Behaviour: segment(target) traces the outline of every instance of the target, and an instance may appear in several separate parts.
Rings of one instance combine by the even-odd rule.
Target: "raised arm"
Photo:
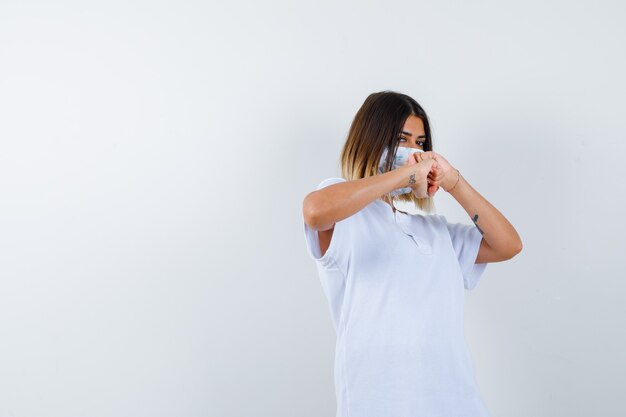
[[[459,204],[463,207],[483,236],[478,255],[475,263],[497,262],[507,260],[521,252],[523,245],[520,237],[515,229],[502,213],[472,187],[466,179],[439,154],[435,154],[434,157],[446,172],[440,186],[456,199]]]
[[[429,159],[413,165],[406,165],[385,173],[369,177],[333,184],[310,193],[303,199],[303,212],[304,220],[310,227],[319,231],[327,230],[333,227],[335,223],[344,219],[359,211],[373,201],[397,188],[413,186],[419,182],[425,182],[435,160]]]

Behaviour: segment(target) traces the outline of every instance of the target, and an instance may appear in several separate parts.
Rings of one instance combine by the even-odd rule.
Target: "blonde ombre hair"
[[[340,155],[341,176],[348,181],[378,175],[378,164],[385,148],[393,149],[393,153],[389,151],[386,159],[385,173],[391,169],[403,127],[408,117],[414,115],[423,121],[425,137],[423,151],[433,151],[430,125],[425,111],[414,99],[404,94],[388,90],[370,94],[357,112],[351,124],[347,138]],[[430,198],[416,198],[412,192],[392,197],[389,193],[380,197],[391,204],[396,201],[412,202],[417,207],[424,212],[431,213],[435,210],[434,201]]]

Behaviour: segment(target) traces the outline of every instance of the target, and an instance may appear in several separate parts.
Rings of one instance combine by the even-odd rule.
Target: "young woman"
[[[488,263],[509,260],[522,250],[522,242],[515,229],[500,212],[478,193],[444,157],[434,152],[428,118],[421,106],[409,96],[391,91],[370,94],[356,114],[341,154],[342,178],[327,178],[305,197],[303,203],[304,229],[308,253],[316,262],[323,289],[329,301],[332,321],[337,335],[334,376],[338,417],[485,417],[491,416],[481,397],[463,329],[464,291],[475,288]],[[474,224],[449,223],[443,215],[433,214],[432,198],[440,188],[450,194],[467,212]],[[411,214],[395,209],[396,200],[411,202],[429,214]]]

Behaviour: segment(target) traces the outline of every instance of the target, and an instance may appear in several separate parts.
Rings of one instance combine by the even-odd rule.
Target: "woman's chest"
[[[397,269],[399,267],[414,267],[418,266],[425,269],[439,261],[445,254],[447,247],[444,233],[448,233],[429,219],[419,216],[414,216],[397,212],[393,213],[390,209],[382,210],[379,206],[359,217],[352,240],[353,245],[351,259],[352,263],[374,271],[381,270]]]

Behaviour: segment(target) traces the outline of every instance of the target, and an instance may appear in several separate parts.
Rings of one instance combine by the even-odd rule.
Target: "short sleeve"
[[[476,226],[460,223],[448,223],[444,216],[441,216],[447,227],[455,253],[461,269],[464,282],[464,288],[468,290],[472,290],[477,286],[478,282],[486,268],[487,263],[482,263],[476,264],[475,262],[479,252],[482,239],[482,235]]]
[[[336,223],[334,229],[330,244],[323,256],[321,254],[319,242],[319,236],[317,230],[313,229],[303,221],[305,240],[309,256],[322,266],[329,269],[337,267],[345,261],[342,257],[342,248],[346,246],[344,242],[347,226],[348,228],[348,218]],[[316,190],[341,182],[345,182],[345,179],[337,177],[332,177],[323,180],[317,187]]]

